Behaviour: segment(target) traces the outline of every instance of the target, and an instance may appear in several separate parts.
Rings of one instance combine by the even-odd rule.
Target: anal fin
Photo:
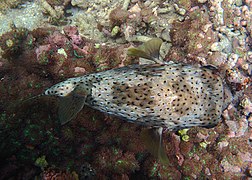
[[[144,129],[143,129],[141,133],[141,137],[145,144],[147,148],[155,158],[159,158],[158,159],[163,165],[167,165],[169,162],[168,158],[165,152],[162,141],[162,132],[163,128],[161,126],[160,128]]]

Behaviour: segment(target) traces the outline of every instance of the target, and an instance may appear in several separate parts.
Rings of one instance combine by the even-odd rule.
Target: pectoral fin
[[[67,96],[63,97],[60,98],[60,102],[58,112],[59,117],[61,125],[63,125],[70,121],[72,119],[76,116],[78,112],[80,112],[84,105],[84,104],[86,97],[84,96],[77,96],[73,93],[71,93]]]
[[[167,165],[169,162],[168,158],[165,152],[162,141],[162,128],[154,129],[154,128],[152,129],[146,129],[142,130],[141,134],[141,138],[142,138],[147,148],[151,153],[154,157],[158,158],[158,159],[162,164]]]
[[[84,104],[84,102],[85,98],[81,97],[77,97],[69,95],[67,97],[63,97],[60,99],[60,103],[58,112],[61,125],[63,125],[65,124],[75,117],[78,112],[83,108]]]

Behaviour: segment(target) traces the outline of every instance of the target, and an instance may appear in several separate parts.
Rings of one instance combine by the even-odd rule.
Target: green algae
[[[42,83],[38,82],[35,82],[31,81],[27,83],[27,87],[29,88],[33,88],[38,89],[42,87]]]
[[[154,163],[153,167],[151,168],[151,172],[150,176],[153,177],[158,173],[158,163],[156,163],[158,162]],[[160,175],[159,176],[160,178]]]
[[[5,43],[6,44],[8,48],[12,47],[14,44],[13,40],[9,39],[7,39]]]
[[[187,135],[183,135],[182,138],[183,141],[188,142],[189,140],[189,136]]]
[[[94,46],[95,49],[99,49],[101,46],[101,44],[97,43],[95,43]]]
[[[206,141],[204,141],[199,143],[200,147],[204,148],[205,149],[206,149],[208,144],[210,143]]]
[[[76,58],[84,58],[84,56],[78,54],[76,50],[73,50],[73,53]]]
[[[183,130],[179,130],[178,133],[182,140],[186,142],[188,142],[190,137],[189,136],[188,134],[187,136],[187,131],[190,129],[181,129]]]
[[[46,161],[46,157],[47,156],[43,155],[39,157],[38,157],[35,162],[34,164],[42,169],[46,168],[48,166],[48,162]]]
[[[114,37],[120,32],[120,27],[118,26],[114,26],[111,32],[111,36]]]

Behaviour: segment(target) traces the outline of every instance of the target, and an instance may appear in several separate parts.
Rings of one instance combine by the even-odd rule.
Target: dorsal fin
[[[212,70],[217,70],[219,69],[215,66],[210,64],[208,64],[201,67]]]
[[[160,57],[160,53],[159,55],[160,48],[163,42],[161,39],[157,38],[154,38],[146,42],[140,46],[136,48],[129,48],[127,54],[131,56],[141,57],[144,58],[149,59],[156,62],[157,63],[163,64],[163,60]]]

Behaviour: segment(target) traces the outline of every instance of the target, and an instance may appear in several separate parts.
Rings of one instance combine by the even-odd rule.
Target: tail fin
[[[16,114],[21,114],[19,115],[28,114],[26,113],[31,111],[29,110],[35,110],[32,108],[36,107],[41,104],[46,105],[49,103],[54,102],[55,99],[51,100],[51,98],[50,98],[44,94],[40,94],[26,99],[24,100],[19,100],[15,103],[12,104],[14,105],[10,108],[13,108],[16,112]],[[36,111],[38,110],[37,108]]]

